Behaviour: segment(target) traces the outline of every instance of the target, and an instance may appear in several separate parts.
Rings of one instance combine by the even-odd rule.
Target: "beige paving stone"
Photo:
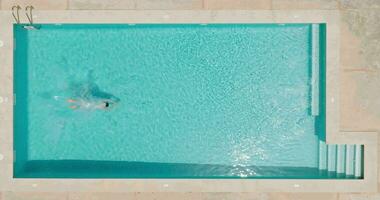
[[[102,190],[105,184],[103,179],[98,179],[91,181],[91,184],[88,180],[84,179],[79,179],[81,180],[75,180],[75,183],[67,183],[66,181],[67,187],[67,191],[75,192],[86,191],[90,192],[105,191],[103,190]]]
[[[132,183],[125,183],[121,181],[123,180],[106,180],[108,181],[104,181],[103,190],[104,191],[116,191],[133,192],[137,192],[142,190],[140,189],[144,187],[144,184],[139,181],[135,181]]]
[[[374,9],[368,10],[347,10],[341,12],[342,25],[341,26],[343,31],[342,34],[342,43],[344,63],[345,64],[352,62],[352,66],[343,66],[346,67],[364,68],[373,69],[380,69],[380,61],[379,57],[380,53],[380,9]],[[350,56],[354,57],[351,59],[346,59]],[[349,27],[346,32],[345,27]],[[357,43],[360,42],[360,45]]]
[[[380,1],[378,0],[338,0],[339,4],[340,2],[340,7],[343,9],[361,9],[365,8],[367,9],[376,8],[380,8]]]
[[[67,193],[58,193],[40,192],[4,192],[3,195],[3,200],[67,200],[68,198],[68,197]]]
[[[5,10],[9,10],[14,5],[19,5],[24,9],[26,6],[31,5],[32,5],[36,8],[34,9],[45,10],[60,10],[67,9],[67,0],[1,0],[1,8]]]
[[[102,192],[104,193],[98,192],[93,192],[95,193],[87,192],[83,192],[81,193],[69,193],[68,196],[68,200],[134,200],[138,197],[136,197],[136,193],[120,193]]]
[[[13,144],[11,143],[2,143],[4,144],[0,146],[0,163],[3,164],[13,164]]]
[[[136,3],[136,8],[139,9],[153,10],[160,9],[158,10],[175,9],[182,10],[201,9],[203,6],[203,0],[137,0]]]
[[[354,69],[350,70],[348,69],[341,72],[340,81],[340,105],[341,109],[340,111],[341,129],[349,131],[365,131],[380,130],[380,94],[379,90],[380,80],[380,74],[379,70],[363,69]]]
[[[341,68],[363,68],[365,59],[361,49],[362,47],[360,38],[353,33],[347,23],[341,23],[340,34],[341,32],[340,39],[340,62]]]
[[[338,200],[379,200],[380,198],[380,194],[345,194],[341,193],[343,194],[339,194],[339,196]]]
[[[259,193],[248,192],[244,193],[240,193],[239,199],[240,198],[242,200],[270,200],[269,198],[269,194],[267,193]]]
[[[13,171],[13,164],[0,164],[1,173],[0,174],[0,192],[9,191],[11,191],[10,187],[9,183],[10,182],[6,179],[11,176]],[[4,194],[5,193],[1,194],[4,195]]]
[[[377,168],[378,166],[378,171],[380,171],[380,137],[378,137],[378,148],[377,146],[378,152],[378,161]],[[378,184],[378,192],[380,195],[380,172],[378,175],[378,182],[377,180]]]
[[[334,0],[272,0],[272,8],[275,9],[337,9],[338,7],[338,2]]]
[[[204,0],[204,8],[207,9],[240,9],[244,10],[259,9],[271,9],[272,5],[272,4],[271,0]]]
[[[336,193],[272,193],[270,194],[269,195],[269,200],[337,200],[338,196],[338,194]]]
[[[162,192],[160,193],[137,193],[136,196],[136,200],[162,200],[160,199],[169,200],[198,200],[202,199],[202,193],[192,193],[170,192],[168,193]]]
[[[243,193],[237,193],[225,192],[222,192],[218,193],[203,193],[201,199],[204,200],[221,200],[221,199],[225,200],[229,200],[244,199],[244,197],[245,197]],[[257,199],[258,197],[256,196],[253,198]]]
[[[68,0],[68,8],[71,9],[92,9],[96,10],[105,9],[135,9],[136,5],[136,0]]]
[[[222,182],[223,181],[218,181],[215,179],[211,179],[213,180],[204,180],[203,179],[202,184],[198,184],[202,187],[200,187],[200,191],[209,192],[239,192],[254,191],[257,186],[257,182],[245,182],[244,180],[232,179],[227,179]]]

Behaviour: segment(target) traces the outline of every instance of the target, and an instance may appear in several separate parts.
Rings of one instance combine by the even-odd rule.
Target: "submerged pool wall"
[[[318,114],[316,117],[315,124],[319,140],[326,141],[326,24],[321,24],[319,27],[319,41],[318,39],[319,47],[319,59],[318,61],[319,73],[318,85],[319,85],[318,89],[319,93],[318,110]]]
[[[27,35],[27,31],[23,30],[22,25],[13,25],[14,32],[15,44],[19,44],[14,50],[13,58],[14,62],[14,93],[15,95],[14,100],[13,129],[14,143],[13,147],[14,155],[14,167],[13,176],[17,177],[24,173],[25,169],[24,168],[28,161],[28,120],[28,116],[26,113],[28,109],[28,89],[27,85],[28,81],[28,77],[27,50],[28,46]]]

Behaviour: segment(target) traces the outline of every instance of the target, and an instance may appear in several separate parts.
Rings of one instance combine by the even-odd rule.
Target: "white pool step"
[[[340,145],[342,144],[338,145],[337,146],[337,155],[336,168],[336,172],[339,174],[344,174],[345,172],[345,161],[346,149],[346,145]]]
[[[354,176],[355,162],[354,163],[355,155],[355,146],[353,145],[347,145],[346,150],[346,167],[345,171],[348,176]]]
[[[311,113],[314,117],[319,115],[319,83],[320,85],[319,80],[320,74],[319,70],[320,66],[320,54],[319,56],[320,49],[319,44],[320,40],[319,36],[320,32],[319,29],[320,25],[318,24],[313,24],[312,27],[312,54],[311,58],[312,71],[311,76],[312,74],[311,81]]]
[[[362,163],[363,145],[350,145],[338,144],[340,145],[332,144],[327,144],[321,140],[319,143],[319,163],[318,167],[321,173],[327,173],[328,176],[332,178],[336,177],[337,178],[361,178],[363,175]]]

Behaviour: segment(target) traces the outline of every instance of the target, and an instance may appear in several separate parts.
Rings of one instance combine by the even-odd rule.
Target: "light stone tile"
[[[380,193],[376,193],[378,194],[340,194],[338,200],[379,200],[380,198]]]
[[[181,180],[174,180],[156,179],[148,181],[144,181],[144,179],[142,179],[131,181],[124,181],[121,179],[117,180],[104,180],[104,185],[103,183],[102,191],[111,191],[116,192],[120,191],[127,192],[140,192],[145,191],[158,192],[156,191],[163,192],[184,192],[201,191],[207,189],[202,183],[202,181],[198,180],[191,181]]]
[[[190,193],[172,192],[168,192],[170,193],[164,192],[157,193],[159,192],[155,193],[137,193],[135,199],[138,200],[162,200],[160,199],[169,200],[198,200],[202,199],[202,194],[200,193]]]
[[[102,191],[113,192],[121,192],[119,191],[128,192],[139,192],[144,190],[144,181],[142,180],[135,180],[131,182],[122,181],[124,180],[122,179],[106,179],[108,180],[104,180],[103,183]]]
[[[71,9],[92,9],[96,10],[107,9],[135,9],[137,0],[68,0],[68,8]]]
[[[78,180],[78,179],[73,183],[64,182],[67,188],[67,191],[76,192],[86,191],[90,192],[105,191],[101,189],[103,189],[105,184],[103,179],[98,179],[90,180],[82,179]]]
[[[337,1],[333,0],[272,0],[272,8],[275,9],[290,9],[288,10],[295,9],[337,9],[338,5]]]
[[[354,69],[352,70],[346,70],[341,72],[340,80],[340,105],[341,109],[340,112],[341,128],[342,130],[357,131],[363,131],[380,130],[380,94],[379,90],[380,80],[380,70],[375,70],[361,69],[363,70]]]
[[[12,26],[11,22],[14,20],[10,14],[5,14],[0,17],[0,39],[2,42],[2,47],[0,47],[0,68],[2,72],[2,77],[0,81],[0,85],[4,85],[0,89],[0,97],[2,98],[3,102],[0,103],[0,121],[2,121],[2,134],[0,134],[0,141],[1,145],[0,149],[4,152],[4,147],[8,149],[4,153],[10,155],[12,150],[11,149],[11,145],[13,142],[12,132],[13,128],[13,118],[11,112],[13,108],[12,103],[13,89],[12,91],[13,77],[13,61],[12,57],[13,49],[13,37]],[[5,155],[4,162],[8,162],[7,159],[11,157]]]
[[[218,193],[206,193],[202,194],[202,200],[230,200],[243,199],[242,196],[244,194],[240,193],[233,193],[222,192]]]
[[[118,180],[114,179],[115,180],[105,180],[103,186],[103,191],[107,191],[112,192],[112,191],[117,192],[115,191],[132,192],[137,192],[142,191],[145,185],[142,181],[134,181],[131,183],[126,183],[119,179]]]
[[[272,193],[270,194],[269,195],[269,200],[337,200],[338,196],[338,194],[336,193]]]
[[[361,47],[361,43],[360,38],[353,33],[350,29],[347,23],[341,23],[340,52],[340,64],[341,68],[363,68],[365,59],[362,53]]]
[[[380,9],[374,9],[370,10],[349,10],[341,12],[341,16],[342,22],[341,21],[342,33],[342,50],[345,67],[365,68],[370,69],[380,69],[380,61],[379,57],[380,53]],[[351,66],[346,66],[351,62],[352,62]],[[351,56],[351,60],[347,58]]]
[[[3,195],[3,200],[67,200],[67,193],[57,193],[39,192],[4,192]]]
[[[68,200],[135,200],[136,198],[136,193],[121,193],[101,192],[92,192],[94,193],[88,192],[83,192],[79,193],[69,193],[68,196]]]
[[[201,0],[137,0],[136,3],[136,9],[153,10],[172,10],[170,9],[183,10],[202,9],[203,5],[203,1]]]
[[[240,193],[240,199],[243,200],[270,200],[269,197],[271,196],[267,193],[258,193],[250,192],[246,192],[244,193]]]
[[[0,163],[3,164],[13,164],[13,144],[11,143],[2,143],[2,145],[0,147]]]
[[[26,6],[30,5],[33,5],[35,9],[42,10],[62,10],[67,9],[67,0],[1,0],[1,8],[5,10],[9,10],[14,5],[20,5],[22,8],[23,10]]]
[[[11,190],[11,185],[9,183],[9,177],[11,177],[13,172],[13,163],[11,164],[0,163],[0,171],[1,169],[0,177],[0,192],[7,191],[7,190]]]
[[[380,137],[378,137],[377,149],[378,151],[377,153],[378,157],[377,162],[378,162],[377,164],[378,172],[380,172]],[[380,194],[380,173],[378,173],[378,177],[377,181],[378,183],[377,182],[378,186],[377,184],[378,188],[378,194]]]
[[[164,179],[162,179],[162,180],[155,182],[159,184],[145,184],[146,187],[154,191],[167,192],[183,192],[183,193],[195,191],[201,191],[205,188],[201,183],[201,181],[197,180],[197,182],[192,181],[188,181],[178,180],[168,181]]]
[[[6,191],[14,191],[30,193],[35,192],[51,192],[64,193],[68,191],[75,191],[69,186],[77,184],[78,180],[79,181],[83,179],[59,179],[29,178],[31,179],[27,178],[26,179],[22,178],[12,178],[13,167],[11,164],[10,167],[6,168],[8,170],[8,174],[6,182],[7,187]],[[88,191],[88,187],[81,187],[82,191]]]
[[[195,191],[201,191],[204,187],[201,186],[203,185],[198,185],[195,183],[191,181],[184,181],[180,183],[164,183],[165,181],[163,183],[154,185],[151,185],[149,188],[153,189],[154,191],[167,192],[173,193],[174,192],[181,192],[183,193]],[[146,185],[148,185],[147,183]]]
[[[202,193],[201,199],[204,200],[270,200],[269,195],[268,193],[257,193],[249,192],[251,193],[244,192],[246,193],[235,193],[225,192],[222,192],[218,193]]]
[[[1,115],[0,117],[0,121],[2,121],[2,129],[4,130],[12,130],[13,126],[13,122],[11,116],[7,116]],[[13,142],[13,137],[10,136],[13,134],[8,131],[7,132],[3,132],[3,134],[0,134],[0,138],[1,144],[4,143],[8,144],[12,144]]]
[[[204,0],[204,8],[207,9],[238,9],[245,10],[264,9],[271,9],[272,5],[272,4],[271,0]]]
[[[367,9],[376,8],[380,8],[380,1],[378,0],[338,0],[342,9]]]
[[[255,181],[247,181],[236,179],[227,179],[223,181],[219,181],[215,179],[211,179],[213,180],[202,180],[203,184],[201,186],[201,191],[208,192],[248,192],[255,191],[257,188],[257,182]]]

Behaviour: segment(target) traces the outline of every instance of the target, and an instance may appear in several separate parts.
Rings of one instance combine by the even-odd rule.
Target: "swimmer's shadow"
[[[74,91],[74,96],[78,98],[86,99],[90,100],[91,99],[99,99],[110,100],[114,102],[116,102],[120,101],[120,99],[112,94],[105,91],[101,89],[100,88],[95,82],[93,76],[92,71],[90,71],[87,78],[87,82],[83,83],[72,83],[70,87],[71,87],[72,91]]]

